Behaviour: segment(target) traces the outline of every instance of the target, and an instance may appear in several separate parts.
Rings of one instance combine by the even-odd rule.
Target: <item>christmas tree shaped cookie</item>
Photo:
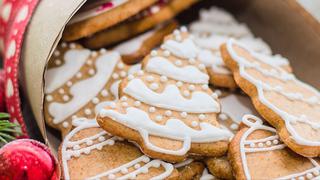
[[[236,179],[310,179],[319,179],[320,170],[319,159],[306,158],[295,153],[284,144],[276,133],[276,129],[266,126],[264,126],[262,120],[252,115],[246,115],[242,118],[245,125],[236,135],[230,144],[229,155]]]
[[[62,42],[54,52],[49,62],[48,69],[45,75],[45,96],[44,109],[46,122],[51,126],[62,131],[63,136],[72,129],[71,119],[77,117],[95,118],[94,108],[100,101],[113,100],[118,96],[118,86],[122,78],[126,77],[128,73],[135,70],[136,67],[130,67],[122,63],[119,53],[102,49],[99,51],[93,51],[83,48],[79,45],[73,43],[67,44]]]
[[[260,56],[256,53],[242,45],[238,42],[234,40],[230,40],[223,46],[221,50],[224,61],[233,73],[234,79],[241,89],[250,96],[253,103],[260,115],[276,128],[281,140],[290,148],[297,153],[307,157],[311,157],[320,156],[320,94],[318,90],[307,84],[297,79],[293,74],[286,71]]]
[[[72,130],[65,138],[60,147],[59,154],[59,159],[62,166],[62,172],[64,179],[143,179],[177,179],[179,175],[178,171],[174,168],[172,164],[159,160],[153,160],[142,154],[138,148],[120,138],[112,136],[99,127],[95,120],[85,120],[82,122],[78,122],[79,126]]]
[[[194,43],[186,28],[181,28],[181,30],[175,30],[174,33],[166,38],[160,49],[152,51],[144,60],[143,65],[143,70],[136,73],[123,80],[120,86],[120,100],[113,104],[102,109],[98,115],[97,120],[100,126],[107,131],[113,134],[133,141],[140,146],[143,152],[152,157],[174,162],[182,161],[190,154],[206,156],[221,156],[226,152],[228,145],[228,141],[231,136],[230,132],[220,127],[217,121],[217,115],[220,111],[220,106],[216,94],[211,91],[208,86],[209,75],[206,72],[205,66],[196,59],[198,51],[198,47]]]

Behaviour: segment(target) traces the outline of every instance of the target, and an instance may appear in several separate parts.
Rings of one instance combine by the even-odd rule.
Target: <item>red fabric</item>
[[[17,123],[21,126],[22,132],[24,136],[28,136],[25,125],[22,115],[21,110],[21,104],[19,96],[19,92],[18,75],[19,72],[18,67],[20,59],[21,47],[23,43],[23,39],[26,28],[33,12],[39,0],[4,0],[2,5],[0,9],[0,47],[3,46],[4,47],[2,52],[4,63],[5,78],[4,81],[4,87],[6,106],[7,110],[10,114],[10,121]]]
[[[1,68],[0,73],[0,112],[4,112],[6,111],[5,106],[5,93],[4,84],[5,80],[4,73],[5,73]]]

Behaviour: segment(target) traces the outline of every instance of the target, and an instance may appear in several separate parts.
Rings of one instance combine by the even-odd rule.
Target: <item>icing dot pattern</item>
[[[127,77],[130,67],[121,62],[121,60],[117,60],[116,64],[112,70],[111,68],[112,73],[111,77],[107,81],[103,88],[92,99],[86,102],[84,106],[80,107],[70,116],[66,118],[61,122],[53,121],[53,116],[47,111],[48,116],[48,121],[51,121],[54,127],[67,130],[71,128],[70,124],[72,119],[71,117],[75,115],[79,117],[91,118],[95,118],[95,113],[94,109],[96,105],[100,102],[108,100],[113,100],[115,97],[114,93],[118,93],[116,89],[111,89],[114,83],[121,78]],[[48,109],[51,104],[58,103],[67,103],[73,101],[73,95],[70,91],[74,86],[87,80],[92,77],[94,77],[98,74],[96,64],[98,60],[101,56],[108,55],[106,54],[111,52],[104,49],[96,52],[91,50],[90,56],[88,56],[83,65],[76,74],[64,84],[64,85],[50,93],[45,94],[45,108]],[[61,43],[54,52],[49,62],[48,69],[61,68],[65,65],[65,54],[72,50],[85,50],[80,45],[73,43]]]
[[[262,120],[255,116],[251,115],[245,115],[242,122],[248,126],[248,127],[240,137],[240,156],[246,179],[256,178],[251,176],[248,166],[247,156],[249,156],[253,153],[258,153],[262,157],[263,153],[267,154],[271,151],[283,151],[284,154],[289,153],[286,145],[280,141],[279,137],[276,133],[276,130],[273,128],[268,126],[264,126]],[[272,178],[287,179],[310,179],[314,177],[319,177],[320,166],[317,161],[311,158],[307,158],[310,162],[302,161],[304,163],[309,163],[314,167],[308,167],[309,169],[304,170],[301,172],[293,172],[292,174],[286,175],[283,177],[274,177]],[[259,130],[259,136],[253,135]],[[250,139],[247,138],[250,136]]]
[[[109,134],[101,129],[102,131],[96,133],[81,139],[77,139],[76,141],[72,140],[75,134],[78,134],[86,130],[95,130],[100,129],[98,124],[94,121],[90,121],[81,124],[68,135],[66,137],[62,144],[62,151],[61,149],[62,157],[62,166],[65,178],[70,179],[70,174],[71,175],[68,162],[78,158],[83,155],[89,155],[93,150],[99,157],[98,153],[108,147],[117,145],[122,139],[117,137],[113,137]],[[162,168],[159,174],[155,178],[163,179],[169,176],[173,170],[173,165],[164,162],[159,160],[152,160],[145,155],[141,155],[141,156],[119,166],[104,172],[85,178],[99,179],[105,177],[109,179],[124,178],[124,179],[137,177],[140,174],[145,174],[149,172],[150,168]],[[130,152],[129,154],[122,154],[125,156],[130,156]],[[83,158],[90,158],[90,156],[87,156]]]

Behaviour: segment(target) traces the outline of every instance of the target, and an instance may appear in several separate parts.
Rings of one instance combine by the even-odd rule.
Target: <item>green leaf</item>
[[[10,117],[10,115],[6,113],[0,113],[0,120],[8,120]]]
[[[15,139],[15,136],[21,134],[21,131],[19,129],[19,125],[16,124],[9,121],[10,116],[6,113],[0,113],[0,147],[3,144],[5,144]]]
[[[7,143],[9,142],[5,140],[7,139],[5,139],[0,136],[0,142]]]

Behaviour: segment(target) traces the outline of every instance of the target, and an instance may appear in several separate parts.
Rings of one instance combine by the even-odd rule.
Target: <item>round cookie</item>
[[[290,148],[297,153],[307,157],[315,157],[320,155],[320,124],[319,120],[320,116],[320,94],[318,90],[307,84],[297,79],[294,75],[271,63],[266,59],[249,49],[243,46],[235,40],[229,40],[226,44],[222,46],[221,50],[223,58],[226,64],[233,73],[234,79],[241,89],[250,96],[253,103],[260,115],[276,128],[282,141]]]
[[[152,28],[161,23],[171,19],[177,14],[183,10],[187,8],[198,0],[176,0],[164,1],[160,0],[153,6],[152,6],[140,14],[139,13],[136,17],[118,25],[97,33],[92,36],[85,39],[84,42],[85,46],[91,48],[97,48],[105,46],[114,44],[121,41],[125,40],[144,32]]]
[[[61,145],[59,151],[59,160],[61,164],[63,177],[65,179],[151,179],[178,179],[179,174],[172,164],[159,160],[153,160],[141,153],[138,148],[120,138],[111,135],[100,128],[95,120],[86,120],[78,124],[79,125],[66,136]]]
[[[262,120],[252,115],[247,115],[243,117],[243,122],[245,125],[235,136],[230,145],[229,152],[229,156],[234,172],[236,179],[314,179],[319,179],[320,175],[320,165],[318,159],[306,158],[295,153],[291,150],[282,142],[277,134],[275,129],[268,126],[264,126]]]
[[[51,58],[50,57],[48,68],[45,74],[45,85],[44,90],[45,94],[44,107],[44,114],[46,122],[52,127],[60,130],[63,136],[72,129],[71,119],[78,117],[94,118],[95,116],[94,108],[99,102],[116,99],[118,95],[118,87],[121,79],[140,68],[137,66],[130,67],[122,63],[119,53],[102,49],[99,51],[93,51],[86,49],[75,43],[61,43],[54,52]]]
[[[144,33],[138,36],[121,43],[113,48],[113,50],[118,51],[120,54],[123,60],[126,64],[133,64],[138,62],[154,48],[159,45],[160,45],[164,37],[172,32],[177,26],[177,22],[173,21],[170,22],[161,24],[154,29]]]
[[[81,8],[77,14],[73,16],[69,23],[67,25],[64,31],[62,38],[65,41],[72,41],[80,39],[88,36],[112,26],[117,24],[127,19],[133,15],[146,8],[156,2],[158,1],[156,0],[105,0],[99,1],[95,0],[96,1],[89,1]]]
[[[228,142],[232,134],[228,130],[221,128],[217,120],[217,115],[220,111],[220,106],[217,99],[217,95],[210,90],[208,86],[208,82],[209,78],[206,72],[205,66],[197,61],[198,46],[196,47],[188,33],[186,28],[181,28],[181,30],[175,30],[173,34],[167,37],[159,50],[154,50],[145,59],[143,63],[143,70],[129,77],[121,83],[120,98],[116,103],[101,110],[97,118],[98,122],[102,128],[111,133],[135,142],[140,146],[143,152],[151,157],[163,159],[172,162],[181,162],[190,154],[204,156],[222,156],[227,150]]]

